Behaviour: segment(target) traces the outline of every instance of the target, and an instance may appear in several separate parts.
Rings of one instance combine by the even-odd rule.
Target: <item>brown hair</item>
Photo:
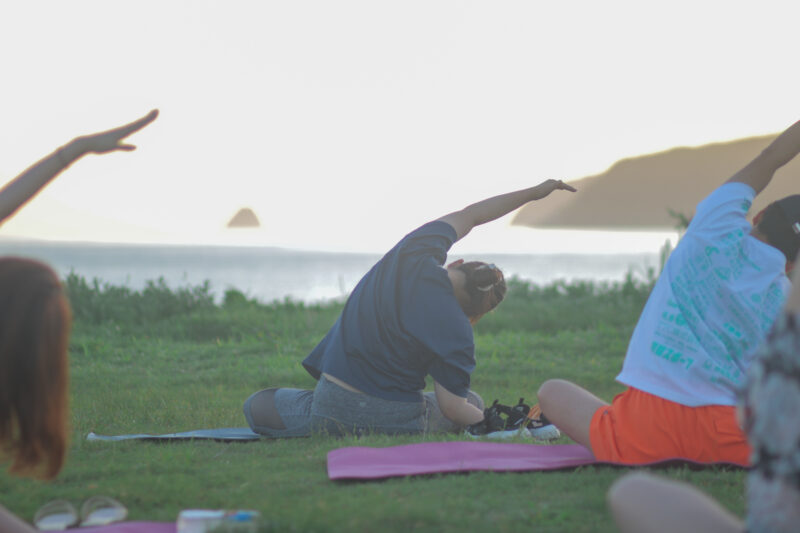
[[[64,461],[67,442],[68,366],[67,361],[68,340],[71,322],[71,312],[57,275],[47,265],[28,259],[8,257],[0,259],[0,450],[11,459],[10,472],[49,479],[59,473]]]
[[[457,268],[465,274],[465,283],[464,288],[469,301],[462,303],[462,308],[472,324],[476,323],[482,316],[496,307],[504,298],[507,288],[502,271],[492,264],[476,261],[461,263]]]
[[[800,218],[800,195],[792,195],[771,203],[754,217],[753,222],[759,232],[764,235],[768,243],[782,252],[789,263],[794,261],[800,249],[800,226],[798,222]]]

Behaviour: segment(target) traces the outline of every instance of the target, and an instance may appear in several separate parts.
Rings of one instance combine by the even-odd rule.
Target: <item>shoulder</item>
[[[713,226],[718,223],[725,225],[732,223],[750,227],[745,218],[755,197],[755,190],[747,184],[736,182],[731,182],[722,185],[713,191],[698,204],[695,214],[688,228],[687,233],[694,231],[701,227]]]
[[[700,202],[697,207],[697,214],[723,206],[742,214],[746,214],[751,206],[756,194],[754,189],[750,186],[746,184],[738,182],[730,182],[724,184],[713,191]]]
[[[413,255],[434,256],[439,264],[443,264],[446,258],[446,253],[457,239],[457,235],[455,229],[449,224],[440,220],[436,220],[425,224],[405,236],[397,245],[394,250],[405,256]]]
[[[409,233],[404,237],[403,241],[429,237],[442,237],[450,240],[454,242],[456,239],[456,230],[448,223],[442,220],[434,220],[423,225]]]

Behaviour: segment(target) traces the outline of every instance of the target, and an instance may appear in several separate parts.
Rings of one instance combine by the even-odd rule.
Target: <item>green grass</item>
[[[380,446],[463,437],[414,437],[312,438],[225,444],[209,442],[158,444],[143,442],[96,443],[83,440],[88,433],[170,432],[202,428],[246,425],[240,405],[252,391],[271,386],[314,387],[299,363],[335,320],[342,304],[306,305],[288,301],[265,304],[249,300],[237,291],[228,291],[222,303],[214,303],[207,285],[173,292],[157,281],[141,292],[87,283],[76,275],[67,280],[76,319],[70,346],[72,442],[66,466],[55,482],[45,483],[0,474],[1,502],[29,521],[37,508],[51,499],[65,498],[77,503],[96,493],[117,497],[130,508],[130,519],[174,520],[182,508],[248,508],[260,510],[266,522],[264,531],[404,531],[613,531],[604,493],[625,470],[593,466],[565,472],[493,473],[439,475],[368,482],[331,482],[326,476],[326,453],[343,445]],[[512,281],[507,301],[475,327],[478,365],[472,386],[489,402],[515,403],[520,396],[533,403],[539,383],[554,377],[570,379],[608,400],[623,388],[614,382],[631,332],[651,286],[629,279],[621,284],[558,283],[541,289]],[[666,477],[691,481],[741,517],[744,507],[743,472],[712,469],[697,471],[675,468],[657,471]]]

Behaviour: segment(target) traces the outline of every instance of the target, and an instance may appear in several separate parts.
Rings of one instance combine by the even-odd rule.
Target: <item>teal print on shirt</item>
[[[731,269],[727,268],[715,268],[714,271],[718,278],[722,279],[723,280],[728,280],[730,276],[731,272]]]
[[[743,335],[741,331],[736,328],[732,323],[725,323],[723,327],[724,327],[727,332],[738,339],[742,339]]]
[[[651,344],[651,352],[660,358],[670,362],[686,365],[687,371],[693,363],[693,359],[689,357],[685,357],[682,353],[674,350],[660,343],[654,341]]]
[[[727,368],[722,368],[721,366],[715,365],[712,372],[716,375],[712,375],[710,381],[714,383],[724,382],[738,384],[740,380],[741,374],[738,370]]]
[[[679,313],[672,313],[665,310],[662,314],[662,320],[669,323],[673,323],[678,326],[682,326],[686,325],[686,321],[683,316]]]

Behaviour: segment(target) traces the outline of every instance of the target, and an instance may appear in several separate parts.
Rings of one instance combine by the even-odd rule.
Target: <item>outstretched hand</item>
[[[139,130],[143,128],[156,119],[159,112],[158,110],[153,110],[145,116],[128,124],[110,130],[78,137],[74,142],[80,145],[83,151],[100,154],[115,151],[131,151],[136,149],[136,145],[121,143],[124,139]]]
[[[544,198],[552,192],[556,190],[564,190],[572,192],[577,192],[577,189],[565,183],[561,180],[550,179],[541,183],[535,187],[535,198],[536,200]]]
[[[101,154],[116,151],[131,151],[135,149],[135,145],[122,143],[125,138],[149,124],[158,116],[158,110],[153,110],[142,118],[125,125],[103,132],[77,137],[50,155],[42,159],[31,166],[0,190],[0,223],[7,219],[41,190],[48,183],[72,163],[88,153],[94,153]]]
[[[531,201],[542,199],[555,190],[564,190],[576,193],[576,189],[560,180],[549,179],[535,186],[485,199],[469,206],[459,211],[453,212],[438,219],[451,225],[456,231],[456,240],[460,240],[474,227],[496,219],[507,214]]]

